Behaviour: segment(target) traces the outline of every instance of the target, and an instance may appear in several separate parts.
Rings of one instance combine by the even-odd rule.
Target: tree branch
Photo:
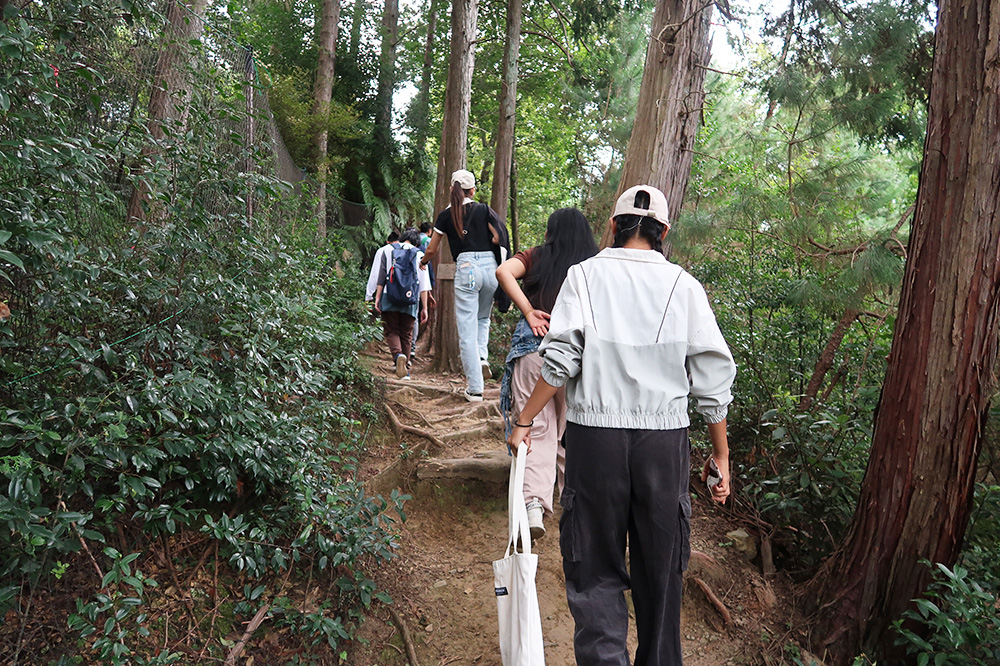
[[[560,49],[563,53],[571,67],[575,68],[575,64],[570,53],[568,51],[560,42],[551,36],[545,33],[527,30],[522,30],[522,34],[533,35],[549,41]]]
[[[698,63],[694,63],[695,67],[721,74],[726,75],[737,76],[741,75],[735,72],[730,72],[714,68]]]

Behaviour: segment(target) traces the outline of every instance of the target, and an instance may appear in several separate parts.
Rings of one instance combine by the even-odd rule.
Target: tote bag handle
[[[509,557],[516,551],[519,537],[523,553],[531,555],[531,542],[526,507],[523,496],[523,490],[527,450],[527,446],[523,442],[517,447],[517,456],[512,458],[508,495],[509,539],[505,557]]]

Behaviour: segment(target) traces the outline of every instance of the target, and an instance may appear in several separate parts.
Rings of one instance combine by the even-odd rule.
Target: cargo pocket
[[[691,501],[688,493],[679,496],[678,521],[679,548],[677,549],[679,554],[679,571],[683,572],[687,569],[691,551],[690,544],[691,514]]]
[[[574,506],[575,502],[575,491],[568,486],[563,489],[560,499],[560,503],[563,511],[560,520],[560,548],[562,556],[566,561],[575,562],[580,562],[578,524]]]

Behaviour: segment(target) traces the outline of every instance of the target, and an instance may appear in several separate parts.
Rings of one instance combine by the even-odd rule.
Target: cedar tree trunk
[[[435,215],[449,205],[450,173],[466,167],[468,121],[471,102],[471,87],[474,64],[474,46],[479,0],[452,0],[451,47],[442,129],[441,147],[438,164],[434,210]],[[437,302],[437,313],[434,329],[434,355],[433,370],[440,371],[460,372],[462,368],[459,356],[458,336],[454,310],[454,281],[455,267],[446,238],[441,242],[436,260],[437,266],[435,295]]]
[[[430,0],[427,19],[427,28],[420,84],[419,90],[414,102],[416,106],[412,116],[412,120],[414,128],[414,151],[418,154],[423,155],[429,130],[429,116],[430,90],[434,61],[434,50],[436,23],[439,0]]]
[[[393,92],[396,81],[396,62],[398,38],[398,21],[399,15],[398,0],[385,0],[382,22],[382,33],[378,85],[376,100],[376,121],[374,131],[374,137],[379,158],[387,158],[393,153],[392,132],[392,112]]]
[[[314,92],[314,113],[325,119],[329,113],[335,69],[335,51],[340,11],[340,0],[323,0],[318,46],[319,50]],[[317,176],[318,186],[316,210],[317,232],[320,237],[325,237],[327,226],[326,192],[329,163],[327,156],[328,134],[328,123],[324,122],[314,138],[317,152]]]
[[[701,117],[704,98],[703,84],[711,53],[709,34],[713,4],[697,0],[657,0],[639,95],[637,110],[618,189],[619,194],[633,185],[646,184],[659,188],[666,196],[671,219],[675,219],[682,205],[691,167],[693,148]],[[609,224],[601,243],[608,247],[612,241]],[[670,255],[669,235],[663,244],[664,254]]]
[[[1000,296],[1000,4],[995,0],[944,0],[939,7],[926,143],[898,317],[868,466],[854,520],[839,550],[827,561],[812,582],[818,606],[814,647],[832,653],[831,665],[847,664],[861,649],[877,648],[882,663],[893,663],[891,623],[926,586],[930,571],[919,563],[921,559],[952,565],[957,558],[968,522],[981,435],[995,384]]]
[[[508,0],[506,30],[506,42],[502,65],[502,78],[499,97],[499,117],[491,198],[491,206],[503,220],[508,217],[508,209],[510,198],[511,168],[514,149],[516,97],[518,69],[519,46],[521,34],[522,12],[522,0]]]

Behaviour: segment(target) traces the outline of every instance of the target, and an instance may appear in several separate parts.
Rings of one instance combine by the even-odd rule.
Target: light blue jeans
[[[492,252],[462,252],[456,258],[456,271],[454,284],[455,308],[461,359],[470,393],[483,393],[482,361],[487,360],[491,309],[494,293],[498,286],[496,275],[497,264]]]

